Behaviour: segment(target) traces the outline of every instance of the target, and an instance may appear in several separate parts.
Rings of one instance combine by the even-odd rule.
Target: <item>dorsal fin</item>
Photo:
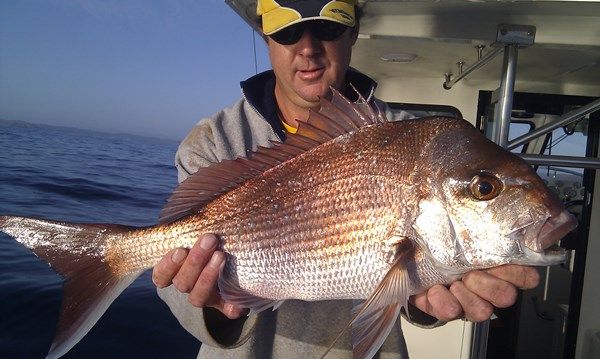
[[[272,148],[261,147],[255,152],[249,152],[247,158],[241,157],[234,160],[225,160],[207,167],[201,168],[178,186],[174,191],[160,215],[159,221],[161,224],[168,223],[193,213],[199,212],[205,205],[219,196],[274,167],[341,135],[356,131],[360,127],[385,121],[380,111],[375,111],[360,94],[357,102],[353,103],[347,99],[335,89],[331,89],[333,94],[331,101],[325,99],[321,99],[321,109],[317,112],[311,111],[307,122],[300,122],[296,134],[288,134],[285,143],[272,142]]]

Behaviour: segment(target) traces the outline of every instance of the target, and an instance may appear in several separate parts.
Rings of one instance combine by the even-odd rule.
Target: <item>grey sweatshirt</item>
[[[187,295],[171,286],[157,291],[159,296],[166,302],[183,327],[203,343],[198,358],[319,358],[351,319],[351,311],[356,302],[348,300],[309,302],[288,300],[276,311],[267,310],[257,315],[230,320],[214,309],[193,307],[187,300]],[[175,161],[180,182],[201,168],[225,159],[234,159],[254,150],[259,146],[270,146],[271,141],[283,141],[286,133],[277,115],[274,94],[274,76],[271,70],[242,82],[243,98],[234,105],[200,121],[180,144]],[[407,358],[405,346],[399,319],[380,351],[380,358]],[[372,97],[376,83],[364,75],[350,68],[346,80],[355,87],[367,99]],[[327,358],[351,358],[353,349],[347,332],[334,346]],[[440,322],[415,308],[410,308],[410,318],[418,325],[428,327],[438,326]],[[379,107],[384,109],[389,119],[399,120],[415,116],[405,112],[392,114],[384,103],[373,98]]]

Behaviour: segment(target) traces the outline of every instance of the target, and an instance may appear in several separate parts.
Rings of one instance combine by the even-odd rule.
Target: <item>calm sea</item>
[[[176,184],[176,171],[172,164],[177,142],[123,135],[116,135],[73,129],[0,121],[0,214],[32,216],[64,221],[110,223],[141,226],[154,224],[163,205]],[[53,336],[61,300],[61,278],[44,263],[8,236],[0,234],[0,358],[43,358],[47,352]],[[143,275],[118,298],[87,336],[68,353],[64,358],[196,358],[200,343],[181,328],[166,306],[158,297],[148,272]]]

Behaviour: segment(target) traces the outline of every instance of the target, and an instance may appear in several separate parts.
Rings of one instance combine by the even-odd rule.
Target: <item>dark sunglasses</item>
[[[297,43],[303,35],[304,31],[308,29],[314,38],[323,41],[332,41],[338,39],[348,28],[348,26],[332,21],[322,20],[316,20],[312,21],[307,21],[292,25],[274,33],[269,35],[273,40],[282,45],[291,45]]]

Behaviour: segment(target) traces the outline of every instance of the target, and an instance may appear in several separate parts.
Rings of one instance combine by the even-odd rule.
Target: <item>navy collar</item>
[[[275,82],[275,76],[273,70],[269,70],[251,77],[240,83],[244,97],[257,112],[271,125],[275,132],[282,140],[285,139],[285,130],[277,112],[277,108],[274,94]],[[346,75],[346,85],[344,91],[344,95],[352,101],[356,101],[358,97],[352,86],[366,99],[370,99],[374,93],[377,83],[369,77],[352,68],[349,68]]]

